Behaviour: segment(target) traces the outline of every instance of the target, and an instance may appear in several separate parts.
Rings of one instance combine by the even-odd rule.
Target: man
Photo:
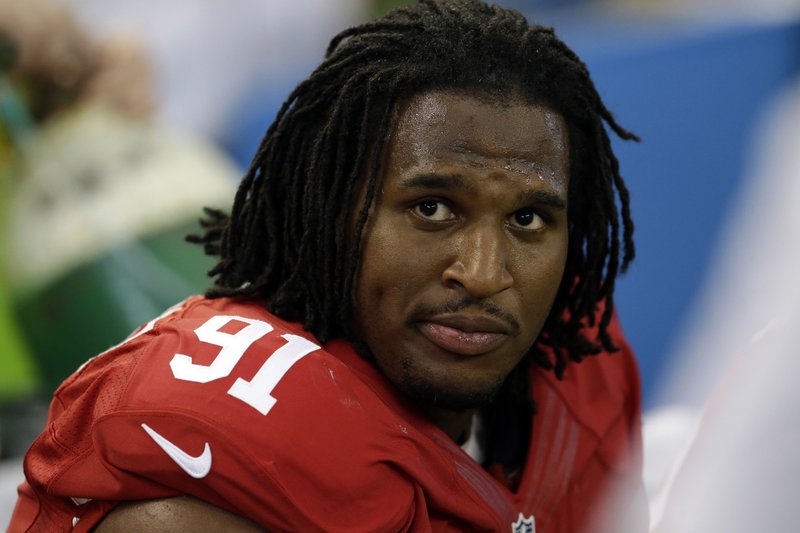
[[[639,387],[635,364],[614,316],[613,281],[634,255],[628,199],[603,123],[631,140],[604,107],[581,61],[547,29],[529,25],[518,13],[476,2],[427,0],[337,35],[320,67],[292,93],[268,131],[240,187],[230,216],[210,209],[201,241],[218,259],[213,290],[176,306],[116,347],[89,362],[57,391],[46,432],[32,445],[11,530],[46,529],[167,531],[264,528],[270,531],[602,531],[608,519],[601,510],[616,489],[623,490],[625,507],[638,511],[644,503],[640,488]]]

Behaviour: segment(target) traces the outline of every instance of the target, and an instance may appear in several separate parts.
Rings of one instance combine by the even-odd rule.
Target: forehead
[[[469,166],[481,163],[500,161],[507,170],[557,177],[566,186],[569,163],[567,127],[563,118],[560,114],[544,106],[530,103],[512,95],[505,99],[474,94],[435,90],[417,94],[400,102],[396,110],[394,128],[386,148],[388,163],[396,169],[432,165],[446,161],[454,163],[461,162]]]
[[[566,132],[565,122],[560,114],[543,105],[529,102],[511,91],[508,95],[498,95],[440,90],[433,90],[419,93],[400,101],[397,106],[395,126],[398,130],[412,127],[427,128],[431,134],[437,131],[458,133],[464,125],[474,126],[479,124],[492,138],[505,146],[520,141],[525,143],[531,139],[519,136],[524,132],[538,134],[547,137],[558,137]]]

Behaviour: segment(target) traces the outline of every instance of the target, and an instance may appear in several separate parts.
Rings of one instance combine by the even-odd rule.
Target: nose
[[[508,246],[504,229],[494,227],[490,224],[479,225],[464,233],[462,239],[457,239],[454,245],[455,251],[453,259],[442,274],[442,280],[445,285],[461,287],[470,295],[476,298],[487,298],[503,291],[511,287],[514,279],[508,269]]]

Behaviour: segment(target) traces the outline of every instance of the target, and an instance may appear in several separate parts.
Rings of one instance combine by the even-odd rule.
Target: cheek
[[[382,300],[399,298],[408,293],[419,290],[430,281],[435,269],[435,250],[431,249],[430,243],[419,242],[414,234],[404,230],[402,222],[398,217],[379,217],[364,240],[361,253],[362,261],[357,288],[360,298],[375,303]]]
[[[517,258],[520,273],[516,279],[528,313],[541,317],[546,317],[561,283],[566,263],[567,249],[566,239],[553,240],[552,244],[534,255],[529,254],[521,255]]]
[[[387,374],[392,374],[386,367],[391,367],[395,358],[387,356],[387,347],[396,347],[406,333],[405,328],[406,321],[419,293],[419,285],[412,255],[402,250],[389,239],[376,239],[374,233],[364,247],[362,264],[355,290],[355,313],[357,334],[370,348],[378,363]],[[389,348],[388,353],[393,353]]]
[[[413,263],[413,253],[402,246],[402,242],[387,224],[375,224],[364,238],[361,253],[362,258],[356,285],[356,302],[362,323],[365,319],[371,322],[387,320],[385,314],[401,304],[399,295],[405,292],[414,283],[408,272],[415,272],[411,267]]]

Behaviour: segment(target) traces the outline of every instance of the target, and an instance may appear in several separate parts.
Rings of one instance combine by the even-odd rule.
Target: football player
[[[614,313],[613,284],[634,256],[628,196],[605,128],[628,140],[636,137],[618,125],[602,102],[582,61],[547,28],[529,24],[519,13],[473,0],[425,0],[336,35],[322,64],[292,92],[268,130],[239,189],[230,213],[208,209],[204,234],[193,238],[218,258],[209,292],[178,304],[78,370],[56,391],[46,429],[30,449],[11,530],[138,531],[520,531],[533,532],[620,531],[619,514],[603,512],[608,500],[622,498],[633,530],[646,530],[646,503],[641,486],[640,387],[635,362]]]

